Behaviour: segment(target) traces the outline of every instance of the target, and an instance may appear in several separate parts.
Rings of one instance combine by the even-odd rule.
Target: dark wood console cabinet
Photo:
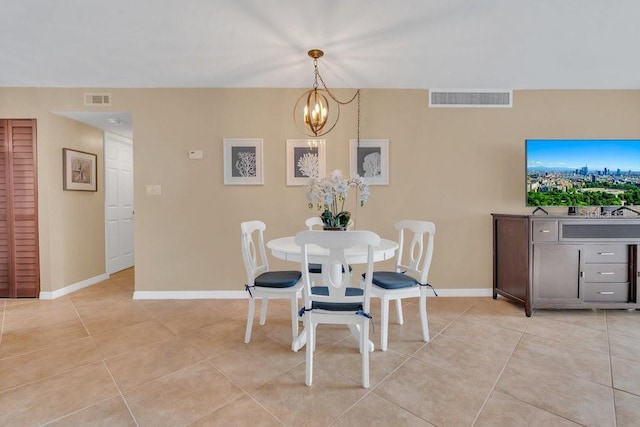
[[[570,308],[617,308],[635,309],[640,308],[638,290],[640,271],[639,253],[640,237],[640,219],[616,218],[585,218],[581,217],[493,214],[493,299],[500,295],[524,305],[526,315],[531,316],[533,309]]]

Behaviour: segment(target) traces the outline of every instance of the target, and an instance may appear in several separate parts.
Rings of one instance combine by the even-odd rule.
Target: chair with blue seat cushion
[[[303,298],[304,306],[300,314],[304,316],[306,339],[306,364],[305,383],[310,387],[313,376],[313,356],[316,340],[316,325],[321,324],[344,324],[357,328],[359,337],[359,350],[362,356],[362,386],[369,388],[369,342],[371,279],[363,281],[363,287],[351,286],[352,273],[349,269],[345,254],[346,249],[356,246],[363,246],[367,248],[366,277],[373,277],[373,261],[374,247],[381,243],[378,235],[369,231],[340,231],[330,232],[309,230],[297,234],[295,241],[301,248],[301,269],[303,273]],[[322,278],[320,286],[314,286],[310,277],[308,248],[311,244],[327,249],[328,253],[322,260]]]
[[[247,276],[247,283],[245,287],[249,294],[249,309],[245,337],[245,343],[250,343],[255,307],[255,299],[261,298],[260,326],[265,324],[269,299],[290,299],[291,305],[292,341],[298,336],[298,321],[297,317],[298,307],[298,299],[301,295],[302,283],[300,271],[269,271],[268,261],[264,244],[264,232],[267,226],[261,221],[249,221],[241,223],[242,245],[242,254]]]
[[[435,232],[435,226],[433,222],[413,220],[401,220],[394,225],[398,233],[398,242],[399,246],[396,259],[395,271],[374,271],[372,277],[372,294],[381,298],[381,350],[386,352],[388,344],[389,301],[396,300],[396,314],[398,324],[403,325],[402,299],[418,297],[419,309],[424,342],[429,342],[429,334],[426,301],[426,292],[429,285],[427,280],[433,254],[433,248]],[[403,262],[404,249],[406,249],[408,262]]]

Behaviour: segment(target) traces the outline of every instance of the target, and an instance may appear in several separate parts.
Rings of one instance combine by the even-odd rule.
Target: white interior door
[[[134,216],[133,193],[133,155],[132,140],[113,134],[105,132],[104,156],[105,160],[105,187],[106,251],[106,265],[107,273],[110,274],[134,266]]]

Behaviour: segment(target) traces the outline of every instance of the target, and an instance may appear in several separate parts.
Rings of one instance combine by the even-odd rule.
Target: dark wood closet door
[[[2,136],[0,147],[0,286],[0,297],[37,297],[39,293],[39,259],[38,236],[37,196],[36,126],[35,120],[0,120],[0,132]]]
[[[10,248],[14,245],[10,242],[9,219],[9,192],[7,176],[7,172],[9,169],[9,160],[10,156],[7,151],[8,137],[8,129],[6,120],[0,120],[0,297],[9,297],[11,288],[10,277],[12,275],[10,270],[11,260],[11,253]]]

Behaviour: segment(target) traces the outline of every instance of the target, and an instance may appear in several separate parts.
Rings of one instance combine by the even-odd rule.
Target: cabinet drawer
[[[623,244],[621,245],[586,245],[582,252],[586,263],[628,263],[628,246]]]
[[[628,302],[628,297],[629,283],[585,283],[584,296],[584,302]]]
[[[628,264],[586,264],[584,267],[584,278],[585,282],[628,282]]]
[[[535,220],[532,224],[532,240],[535,242],[550,242],[558,240],[558,222],[551,220]]]

